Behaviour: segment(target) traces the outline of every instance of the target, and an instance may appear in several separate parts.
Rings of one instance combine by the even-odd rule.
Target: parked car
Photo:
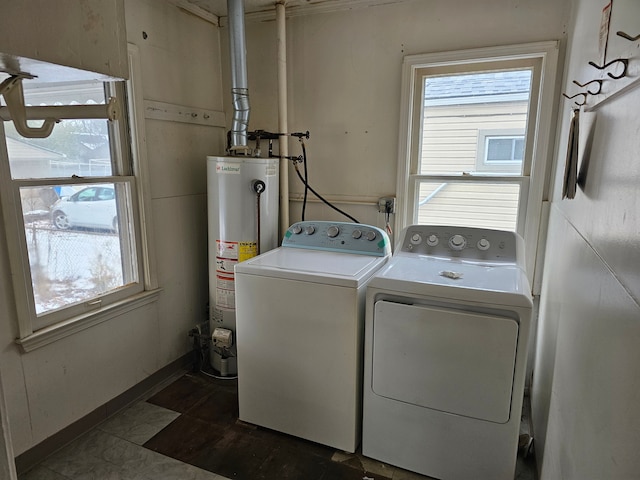
[[[79,227],[112,230],[117,230],[118,226],[115,193],[113,186],[89,186],[70,196],[61,198],[51,208],[51,221],[56,228],[64,230],[74,227]]]

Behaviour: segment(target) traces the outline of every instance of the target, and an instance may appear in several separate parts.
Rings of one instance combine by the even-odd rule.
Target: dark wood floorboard
[[[237,380],[218,380],[199,373],[188,373],[147,400],[150,403],[181,413],[177,419],[144,444],[146,448],[234,480],[361,480],[366,477],[382,480],[386,477],[379,472],[369,473],[363,465],[365,461],[361,455],[342,455],[340,462],[331,460],[336,450],[329,447],[238,421]],[[535,480],[535,459],[533,455],[525,459],[518,457],[516,480]]]
[[[148,402],[181,413],[181,416],[144,444],[146,448],[195,466],[233,479],[244,480],[361,480],[366,473],[358,461],[341,463],[332,461],[334,449],[284,434],[238,421],[237,380],[217,380],[201,374],[189,373],[150,398]]]

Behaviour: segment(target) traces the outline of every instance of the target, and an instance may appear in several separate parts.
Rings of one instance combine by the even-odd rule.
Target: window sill
[[[81,315],[42,329],[35,332],[25,337],[16,339],[16,343],[20,345],[25,353],[33,351],[39,348],[86,329],[148,304],[156,301],[161,289],[150,290],[143,292],[121,301],[104,307],[97,311]]]

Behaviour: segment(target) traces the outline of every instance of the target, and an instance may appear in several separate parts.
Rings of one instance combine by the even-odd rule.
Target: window
[[[545,187],[544,180],[548,162],[550,129],[557,54],[555,42],[405,57],[403,69],[403,82],[401,136],[399,157],[397,230],[411,224],[444,224],[516,231],[524,237],[527,248],[527,267],[532,275]]]
[[[510,130],[484,130],[480,129],[478,133],[477,157],[475,166],[476,172],[495,172],[512,173],[516,174],[522,171],[522,165],[524,158],[525,137],[523,130],[514,131]]]
[[[10,121],[0,123],[0,173],[2,177],[2,200],[8,243],[12,253],[11,263],[20,327],[20,339],[26,342],[35,333],[106,311],[144,291],[144,270],[142,260],[141,227],[138,221],[138,196],[125,113],[120,120],[110,121],[105,118],[67,118],[56,124],[50,136],[43,138],[26,138],[21,136]],[[23,85],[26,108],[38,106],[106,105],[109,96],[119,98],[120,108],[124,108],[126,93],[124,82],[81,81],[37,84],[24,80]],[[82,111],[68,108],[65,118]],[[29,127],[37,127],[40,121],[28,121]]]

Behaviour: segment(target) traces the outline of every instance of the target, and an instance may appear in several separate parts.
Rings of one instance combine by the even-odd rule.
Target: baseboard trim
[[[129,389],[63,429],[16,457],[15,462],[18,475],[25,473],[78,437],[87,432],[128,406],[136,402],[149,397],[154,393],[170,383],[189,370],[193,362],[193,354],[189,353],[164,367]]]

